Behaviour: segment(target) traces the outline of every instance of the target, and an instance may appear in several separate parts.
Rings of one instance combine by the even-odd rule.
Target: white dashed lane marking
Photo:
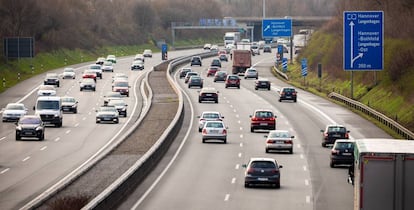
[[[21,161],[24,162],[30,159],[32,157],[29,156],[25,158]]]
[[[7,169],[2,170],[0,173],[1,174],[3,174],[10,170],[10,168],[5,168]]]

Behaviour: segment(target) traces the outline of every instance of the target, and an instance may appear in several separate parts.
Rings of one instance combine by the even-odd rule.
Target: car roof
[[[269,81],[269,79],[267,78],[258,78],[258,81]]]
[[[207,113],[211,113],[220,114],[220,112],[216,111],[204,111],[203,110],[202,115]]]
[[[336,124],[330,124],[326,126],[327,128],[330,127],[346,127],[344,125]]]
[[[262,111],[271,112],[273,113],[273,111],[269,109],[257,109],[253,112],[257,112],[261,111],[262,113]]]
[[[276,160],[272,158],[260,157],[252,157],[251,159],[250,157],[250,162],[257,161],[268,161],[276,163],[278,162]]]
[[[335,143],[354,143],[355,141],[356,140],[346,139],[337,139],[336,141],[335,139]]]

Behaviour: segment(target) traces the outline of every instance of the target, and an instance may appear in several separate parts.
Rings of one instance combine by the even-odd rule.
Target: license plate
[[[286,96],[286,98],[291,98],[291,96]]]
[[[25,135],[33,135],[35,133],[33,132],[29,132],[31,131],[27,132],[24,132]]]
[[[284,141],[279,141],[281,140],[275,142],[278,144],[284,144]]]
[[[69,108],[65,108],[62,110],[66,111],[69,111]]]
[[[261,85],[266,85],[266,83],[261,83]]]
[[[111,118],[104,118],[104,120],[111,120]]]
[[[353,155],[350,153],[341,153],[343,154],[341,155],[348,156]]]
[[[212,94],[206,94],[206,96],[212,96]]]
[[[335,134],[331,136],[335,137],[341,137],[341,135],[337,134]]]
[[[210,130],[210,133],[215,134],[219,133],[218,132],[218,130]]]
[[[258,181],[268,181],[268,178],[258,178]]]
[[[269,124],[267,123],[260,123],[261,126],[267,126]]]

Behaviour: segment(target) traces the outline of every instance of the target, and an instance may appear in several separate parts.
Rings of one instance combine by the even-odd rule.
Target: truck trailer
[[[251,67],[251,51],[249,50],[236,50],[238,49],[231,51],[232,55],[231,55],[233,62],[232,69],[232,73],[235,74],[244,75],[246,69]]]
[[[354,185],[354,210],[409,210],[414,209],[414,200],[412,196],[414,195],[414,141],[390,139],[356,139],[354,152],[355,160],[353,168],[354,177],[353,181]]]

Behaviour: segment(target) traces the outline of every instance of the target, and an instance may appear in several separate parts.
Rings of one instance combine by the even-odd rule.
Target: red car
[[[253,114],[254,115],[250,115],[251,121],[250,125],[251,129],[250,128],[251,132],[255,132],[255,129],[260,129],[275,130],[276,128],[276,117],[271,110],[259,109],[261,110],[255,110]]]
[[[220,70],[220,68],[215,66],[210,66],[207,72],[207,77],[212,76],[214,76],[216,72]]]
[[[225,82],[225,88],[232,87],[238,87],[236,88],[240,89],[240,78],[236,75],[228,75]]]
[[[96,72],[95,72],[91,70],[85,70],[82,76],[82,78],[91,78],[95,80],[96,83],[96,78],[97,76]]]

